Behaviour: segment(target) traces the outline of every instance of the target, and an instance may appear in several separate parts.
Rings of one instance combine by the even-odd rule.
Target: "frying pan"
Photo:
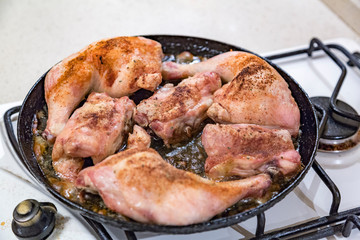
[[[313,162],[318,143],[318,134],[317,119],[314,108],[307,95],[297,82],[280,68],[268,60],[263,58],[266,61],[278,71],[288,84],[293,96],[299,107],[301,116],[300,123],[300,135],[298,141],[298,150],[301,156],[301,160],[304,167],[292,180],[287,186],[265,203],[249,210],[234,213],[225,217],[214,218],[208,221],[196,224],[181,226],[169,226],[141,223],[129,220],[116,219],[93,212],[65,198],[53,189],[38,165],[33,149],[33,134],[31,129],[33,118],[36,112],[43,109],[46,104],[44,96],[44,80],[47,73],[43,74],[40,78],[30,90],[21,106],[12,110],[11,114],[19,110],[17,129],[17,142],[13,131],[8,129],[13,127],[6,125],[11,142],[19,156],[23,164],[35,179],[46,188],[49,193],[68,207],[75,210],[80,214],[99,223],[109,224],[126,230],[135,231],[146,231],[176,234],[186,234],[212,230],[233,225],[264,212],[282,199],[297,186],[307,173]],[[209,58],[214,56],[231,50],[251,52],[236,46],[212,40],[194,37],[163,35],[151,35],[146,37],[162,43],[163,52],[169,54],[177,54],[183,51],[188,51],[195,55]]]

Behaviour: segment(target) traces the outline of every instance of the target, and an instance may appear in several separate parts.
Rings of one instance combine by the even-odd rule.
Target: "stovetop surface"
[[[25,199],[33,198],[39,201],[52,201],[58,209],[56,227],[50,239],[97,239],[82,219],[63,206],[60,202],[54,199],[27,174],[12,151],[2,123],[0,138],[0,239],[16,239],[11,230],[12,211],[18,203]],[[327,215],[329,214],[332,196],[330,192],[313,170],[311,169],[302,182],[289,194],[281,201],[265,212],[266,219],[265,232],[289,226]],[[294,78],[310,96],[330,96],[340,74],[339,68],[322,52],[315,52],[312,58],[303,55],[273,61]],[[360,189],[359,185],[360,161],[360,146],[343,153],[317,153],[316,159],[325,170],[338,187],[342,195],[339,211],[345,210],[360,206]],[[202,233],[186,235],[169,235],[143,232],[135,233],[138,239],[229,239],[245,239],[253,237],[256,230],[256,218],[252,218],[235,226]],[[348,67],[348,72],[338,98],[348,103],[360,114],[360,70]],[[360,46],[352,40],[346,39],[332,39],[324,43],[335,43],[343,46],[351,52],[360,51]],[[106,227],[114,239],[125,239],[123,231],[112,227]],[[6,110],[14,106],[21,105],[21,101],[7,104],[0,105],[0,114],[3,115]],[[348,239],[360,239],[360,231],[353,230]],[[292,49],[287,49],[261,55],[265,56]],[[339,234],[327,239],[344,239]],[[341,54],[337,54],[341,59],[346,60]],[[308,46],[307,45],[293,48],[295,49]]]

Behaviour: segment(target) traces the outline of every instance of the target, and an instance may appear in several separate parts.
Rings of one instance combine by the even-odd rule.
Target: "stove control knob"
[[[28,199],[19,203],[14,210],[13,213],[12,229],[17,238],[25,240],[45,239],[51,234],[55,226],[55,215],[57,210],[54,204],[47,202],[39,202],[33,199]]]

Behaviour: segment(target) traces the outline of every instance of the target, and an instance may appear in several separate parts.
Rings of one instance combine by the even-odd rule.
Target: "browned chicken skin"
[[[163,160],[159,154],[153,149],[130,149],[109,157],[99,164],[85,169],[80,172],[75,184],[79,187],[85,187],[91,190],[99,192],[105,203],[109,208],[128,217],[140,222],[167,225],[184,225],[202,222],[207,220],[244,198],[261,196],[271,183],[270,177],[266,174],[251,177],[242,180],[223,182],[211,181],[189,172],[177,169]]]
[[[153,96],[140,102],[137,107],[134,118],[139,125],[145,127],[149,126],[158,136],[162,138],[167,146],[171,144],[177,143],[190,137],[197,129],[202,121],[207,117],[206,112],[209,107],[213,102],[213,93],[222,86],[220,78],[217,73],[206,72],[197,74],[184,80],[175,87],[171,84],[167,84],[156,92]]]
[[[73,110],[90,91],[103,92],[107,93],[112,97],[119,97],[128,95],[142,88],[153,91],[162,81],[160,70],[163,55],[160,43],[141,37],[117,37],[96,42],[63,60],[51,69],[47,75],[45,81],[45,96],[49,112],[47,125],[44,135],[48,140],[53,140],[61,132]]]
[[[264,64],[260,61],[249,65],[245,68],[229,83],[225,85],[214,94],[214,102],[207,112],[208,116],[218,123],[247,123],[267,126],[271,128],[286,129],[294,136],[298,134],[300,123],[300,111],[295,101],[292,96],[287,84],[281,76],[271,67]]]
[[[299,154],[294,148],[291,136],[287,130],[282,130],[268,129],[257,125],[241,124],[230,124],[226,125],[222,124],[209,124],[204,127],[202,138],[202,143],[208,156],[205,165],[205,171],[210,178],[219,179],[229,176],[240,176],[245,177],[254,175],[268,170],[268,167],[275,167],[284,175],[293,173],[300,169],[301,163]]]
[[[83,106],[76,110],[67,123],[64,129],[56,139],[52,153],[53,166],[55,170],[62,178],[73,181],[77,174],[82,168],[85,157],[91,157],[95,165],[119,149],[123,141],[125,136],[131,127],[133,113],[136,105],[127,97],[123,97],[119,99],[113,98],[104,93],[91,93]]]

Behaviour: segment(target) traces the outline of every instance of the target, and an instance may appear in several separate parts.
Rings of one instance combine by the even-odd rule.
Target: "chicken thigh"
[[[298,134],[300,123],[300,111],[284,79],[269,65],[258,62],[254,62],[243,69],[231,82],[226,84],[214,94],[214,102],[207,112],[208,116],[216,122],[221,123],[241,123],[263,125],[271,128],[286,129],[294,136]]]
[[[259,61],[265,64],[268,64],[258,57],[252,54],[246,52],[236,51],[230,51],[213,57],[205,61],[193,64],[182,64],[171,62],[164,62],[162,65],[162,75],[164,80],[171,80],[180,79],[195,75],[196,73],[208,71],[214,72],[218,73],[224,82],[230,82],[239,72],[250,64]]]
[[[76,182],[77,187],[86,188],[91,191],[97,191],[110,209],[140,222],[167,225],[186,225],[206,221],[235,203],[244,198],[261,196],[271,183],[270,178],[266,173],[241,180],[222,182],[211,181],[189,172],[177,169],[163,160],[159,154],[153,149],[129,149],[111,156],[95,166],[86,168],[80,172]]]
[[[205,165],[205,171],[208,177],[215,179],[221,179],[221,178],[234,175],[244,177],[250,176],[267,171],[269,167],[276,168],[284,175],[292,174],[301,168],[300,154],[294,148],[291,136],[287,130],[282,130],[268,129],[257,125],[241,124],[231,124],[227,125],[217,124],[207,124],[204,129],[202,135],[202,143],[208,156]]]
[[[207,118],[206,111],[213,102],[213,93],[222,86],[220,78],[217,73],[207,72],[199,73],[191,77],[184,80],[175,87],[171,84],[167,84],[156,92],[153,96],[140,102],[137,107],[134,118],[139,125],[145,127],[149,126],[155,133],[164,140],[165,145],[169,146],[171,144],[177,143],[190,137],[197,129],[202,121]]]
[[[118,150],[123,142],[125,136],[131,127],[133,113],[136,105],[127,97],[123,97],[119,99],[109,97],[106,93],[91,93],[83,106],[76,110],[67,123],[64,129],[56,139],[52,153],[53,166],[56,172],[63,178],[71,181],[75,178],[82,167],[85,157],[91,157],[95,165],[111,154]]]
[[[44,137],[51,141],[62,131],[70,115],[78,105],[90,91],[103,92],[107,93],[112,97],[119,97],[128,95],[142,88],[153,91],[162,81],[160,70],[163,55],[160,43],[141,37],[118,37],[95,42],[77,53],[73,54],[56,65],[47,73],[45,80],[45,97],[49,112],[48,117],[47,126],[44,132]]]

